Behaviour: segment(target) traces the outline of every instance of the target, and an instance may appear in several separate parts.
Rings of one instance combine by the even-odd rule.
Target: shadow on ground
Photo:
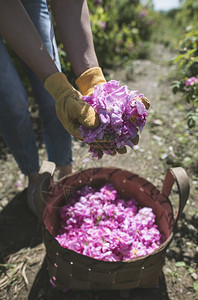
[[[1,212],[0,217],[0,262],[2,263],[4,262],[4,258],[24,248],[32,248],[36,246],[42,242],[42,239],[37,219],[29,209],[26,202],[26,197],[27,189],[17,194]]]

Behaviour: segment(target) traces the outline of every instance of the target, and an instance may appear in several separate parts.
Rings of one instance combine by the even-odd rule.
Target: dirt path
[[[1,199],[0,232],[1,260],[3,264],[0,279],[0,298],[5,300],[12,299],[23,300],[80,299],[102,299],[169,299],[174,300],[185,299],[196,299],[193,283],[198,279],[196,274],[197,248],[196,242],[197,238],[196,226],[198,217],[196,213],[198,206],[196,202],[197,195],[196,184],[193,173],[189,174],[192,191],[182,219],[179,223],[175,238],[167,254],[164,270],[164,277],[158,289],[146,291],[142,290],[115,292],[80,292],[70,292],[63,294],[57,291],[50,286],[44,258],[45,253],[36,219],[31,215],[25,204],[26,198],[25,181],[18,169],[14,160],[1,140],[0,141],[1,146],[0,161],[1,165],[0,176]],[[174,55],[161,45],[157,45],[153,51],[151,60],[137,61],[130,63],[126,69],[110,73],[112,79],[119,80],[133,90],[137,89],[150,99],[151,103],[147,124],[141,135],[139,145],[132,149],[128,149],[128,154],[112,157],[106,156],[101,160],[92,159],[87,147],[81,143],[74,141],[74,169],[78,170],[100,166],[112,166],[129,170],[149,180],[161,189],[168,165],[167,157],[174,157],[177,147],[177,141],[176,136],[186,130],[184,112],[177,106],[178,98],[172,94],[170,84],[170,77],[175,68],[168,63]],[[40,153],[41,159],[45,159],[45,153],[42,147]],[[173,194],[173,200],[177,199],[178,195],[174,189]],[[18,189],[16,193],[17,180],[21,180]]]

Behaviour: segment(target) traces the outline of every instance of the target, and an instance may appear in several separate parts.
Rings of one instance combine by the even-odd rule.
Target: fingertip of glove
[[[115,156],[116,155],[116,151],[112,151],[114,152],[110,153],[111,156]]]
[[[98,159],[102,159],[103,155],[103,151],[99,149],[97,151]]]
[[[135,138],[131,139],[132,143],[135,145],[137,145],[139,142],[139,136],[138,134]]]
[[[75,125],[74,127],[74,125],[68,129],[67,130],[72,136],[81,141],[85,140],[83,139],[85,138],[81,137],[81,132],[78,126],[79,125]]]
[[[86,118],[80,121],[82,122],[80,122],[84,127],[89,128],[95,128],[99,126],[100,124],[100,119],[98,115],[99,114],[94,113],[96,112],[94,110],[93,112],[88,114],[88,118]]]
[[[140,99],[141,101],[145,106],[146,109],[148,110],[150,107],[150,101],[147,99],[149,98],[147,98],[144,96]]]
[[[94,127],[98,127],[100,124],[100,119],[98,114],[96,112],[95,114]]]
[[[127,151],[126,147],[121,148],[115,150],[120,154],[124,154],[128,152]]]

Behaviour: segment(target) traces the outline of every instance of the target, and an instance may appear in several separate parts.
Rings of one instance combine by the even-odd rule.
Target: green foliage
[[[179,74],[180,79],[172,83],[172,87],[173,93],[182,92],[187,103],[191,104],[190,110],[187,115],[188,125],[190,128],[196,126],[198,123],[198,78],[196,77],[198,73],[198,26],[188,26],[186,32],[181,40],[179,44],[179,55],[174,59],[174,63],[178,66]]]
[[[194,0],[183,0],[181,1],[182,5],[181,8],[176,16],[176,22],[177,22],[179,26],[181,26],[185,28],[187,23],[188,25],[189,23],[193,24],[196,24],[198,21],[198,2]]]
[[[193,287],[196,293],[196,297],[198,300],[198,280],[196,280],[193,285]]]
[[[180,54],[175,58],[174,63],[179,63],[179,67],[182,71],[182,73],[188,76],[196,76],[198,73],[198,26],[189,25],[186,29],[186,31],[182,39],[180,40],[179,45],[179,50]]]
[[[181,29],[175,21],[175,17],[178,11],[179,10],[174,9],[167,12],[158,12],[156,15],[157,25],[158,23],[157,29],[153,31],[152,38],[153,42],[156,43],[160,43],[164,45],[170,49],[171,50],[175,50],[178,44],[178,38],[181,34]]]
[[[172,83],[173,93],[181,92],[183,94],[184,98],[190,107],[188,105],[187,119],[187,123],[190,128],[195,127],[198,123],[198,64],[198,6],[198,2],[193,0],[186,0],[182,1],[182,5],[175,18],[177,23],[181,28],[185,28],[184,34],[178,43],[178,55],[174,58],[173,62],[177,65],[178,71],[178,80]],[[188,25],[186,28],[186,23]]]
[[[139,4],[139,1],[123,0],[113,0],[94,1],[90,0],[88,3],[90,11],[90,17],[94,41],[96,51],[101,67],[106,68],[112,68],[116,65],[124,65],[129,60],[148,56],[148,43],[146,43],[150,37],[155,24],[153,12]]]
[[[156,15],[151,8],[150,10],[151,5],[144,6],[140,4],[140,0],[87,0],[90,13],[90,19],[96,53],[99,61],[99,65],[104,69],[111,69],[123,66],[124,68],[128,61],[143,58],[147,58],[149,54],[150,46],[149,40],[156,25]],[[61,62],[62,70],[68,77],[71,83],[75,85],[75,76],[71,64],[68,59],[57,30],[56,24],[53,19],[55,36],[57,41],[59,55]],[[22,74],[23,80],[26,80],[24,75]],[[17,63],[15,56],[14,58],[15,63]],[[54,17],[52,10],[52,19]],[[19,65],[19,71],[22,69]]]
[[[118,66],[124,66],[130,60],[148,57],[150,46],[149,42],[152,32],[156,25],[155,14],[148,6],[142,6],[139,0],[92,0],[88,0],[88,5],[90,13],[90,19],[96,53],[99,61],[100,66],[104,69],[112,69]],[[68,61],[63,49],[63,46],[58,38],[58,46],[63,70],[74,82],[71,65]]]
[[[153,33],[153,40],[162,43],[171,48],[178,51],[178,55],[173,59],[173,63],[177,66],[177,74],[178,78],[172,84],[172,89],[173,93],[181,92],[187,104],[187,123],[190,129],[198,124],[198,76],[197,78],[198,70],[198,2],[193,0],[182,0],[181,3],[180,8],[172,10],[166,13],[159,13],[158,29]]]
[[[188,112],[187,116],[188,120],[188,124],[189,128],[195,127],[196,124],[198,124],[198,108],[197,108],[193,111]]]

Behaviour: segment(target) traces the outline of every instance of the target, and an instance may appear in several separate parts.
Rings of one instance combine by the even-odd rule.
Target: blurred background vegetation
[[[171,62],[177,66],[177,71],[173,78],[172,87],[173,93],[180,92],[188,104],[187,108],[187,122],[190,129],[198,125],[198,120],[198,22],[198,1],[190,0],[179,0],[180,4],[178,8],[165,11],[154,11],[153,0],[87,0],[90,12],[90,17],[95,47],[99,63],[104,72],[108,81],[108,70],[112,70],[118,68],[127,68],[127,64],[133,60],[149,58],[155,43],[162,44],[173,52],[173,58]],[[67,75],[71,83],[75,85],[75,77],[70,63],[67,59],[67,57],[57,31],[55,22],[54,21],[55,33],[63,72]],[[18,70],[27,89],[30,90],[29,84],[20,64],[13,52],[9,49]]]
[[[148,5],[142,6],[138,0],[88,0],[88,4],[90,12],[90,17],[94,41],[96,51],[100,66],[105,70],[123,66],[130,60],[133,60],[141,58],[147,58],[149,54],[150,42],[152,34],[158,23],[158,15]],[[70,79],[72,75],[70,73],[71,67],[67,61],[65,65],[65,55],[62,44],[58,42],[62,59],[63,70],[70,75]]]
[[[189,137],[195,134],[198,122],[198,1],[190,0],[180,0],[180,4],[178,8],[167,11],[155,11],[152,0],[145,1],[133,0],[88,0],[88,4],[90,12],[90,17],[95,47],[99,63],[105,74],[108,81],[108,70],[124,69],[133,61],[141,59],[150,59],[153,47],[157,44],[162,44],[170,50],[173,55],[172,59],[169,63],[175,65],[176,71],[171,75],[170,82],[170,86],[174,94],[180,94],[180,103],[179,107],[185,110],[187,131],[186,129],[183,135],[178,135],[178,145],[182,154],[185,150],[189,142]],[[75,85],[75,77],[70,63],[68,60],[62,44],[57,33],[56,24],[54,23],[58,47],[63,71],[68,77],[71,83]],[[17,60],[13,55],[13,59],[22,77],[24,83],[30,95],[30,103],[31,101],[31,91],[25,75],[18,64]],[[197,149],[193,149],[191,154],[190,159],[186,160],[188,165],[194,165],[198,166],[194,161],[198,161],[198,146]],[[182,165],[184,161],[181,155],[181,159],[171,163],[174,165]],[[198,175],[198,170],[195,171]]]

